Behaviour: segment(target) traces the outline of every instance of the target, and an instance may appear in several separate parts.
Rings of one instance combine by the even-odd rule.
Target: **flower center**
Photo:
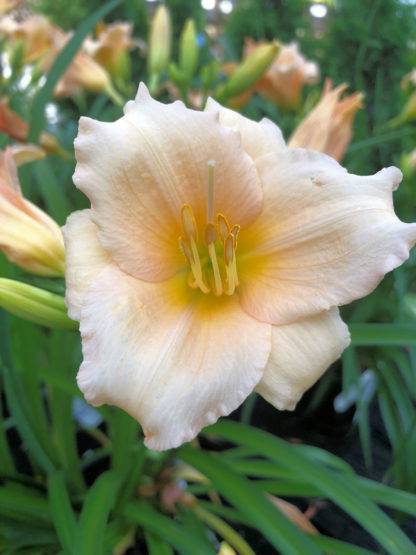
[[[237,239],[240,228],[239,224],[230,226],[225,216],[219,212],[214,218],[214,173],[215,161],[208,162],[209,172],[207,202],[207,223],[204,230],[202,241],[199,240],[197,223],[192,208],[186,204],[182,206],[181,215],[183,234],[179,238],[179,246],[191,270],[188,279],[189,287],[198,288],[206,295],[212,291],[217,297],[223,294],[232,295],[239,284],[237,274],[236,257]]]

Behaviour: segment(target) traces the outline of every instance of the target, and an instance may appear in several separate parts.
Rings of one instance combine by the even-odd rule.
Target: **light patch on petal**
[[[223,107],[210,97],[204,110],[209,112],[216,111],[219,113],[220,121],[224,126],[235,129],[240,133],[243,150],[249,154],[253,160],[263,155],[278,151],[287,148],[281,132],[278,126],[268,119],[264,117],[259,123],[251,120],[232,110]]]
[[[72,213],[67,220],[66,224],[62,229],[66,250],[66,293],[65,300],[68,310],[68,316],[74,320],[79,321],[83,302],[91,282],[101,271],[106,266],[112,262],[107,252],[103,250],[98,241],[97,234],[98,230],[96,225],[91,220],[91,210],[85,210]]]
[[[257,321],[242,311],[236,296],[213,299],[189,289],[183,275],[162,283],[149,283],[132,278],[113,265],[106,268],[91,285],[83,305],[80,328],[83,340],[83,362],[78,375],[78,383],[87,401],[96,406],[105,403],[120,406],[140,422],[146,435],[145,443],[149,448],[161,450],[175,447],[194,438],[202,428],[238,407],[260,380],[269,355],[271,326]]]
[[[372,176],[364,177],[348,174],[337,162],[322,153],[297,149],[287,149],[276,154],[266,156],[256,161],[264,188],[264,210],[252,227],[239,237],[239,263],[240,297],[243,308],[255,317],[274,324],[290,323],[335,306],[346,304],[371,292],[385,275],[408,258],[409,250],[416,240],[416,224],[403,224],[394,214],[391,191],[396,189],[401,179],[401,172],[396,168],[387,168]]]
[[[217,113],[205,113],[188,110],[181,102],[165,105],[152,99],[143,84],[135,100],[126,105],[125,116],[113,123],[104,123],[81,117],[79,134],[75,143],[77,166],[73,181],[91,200],[93,221],[98,225],[100,242],[122,269],[138,278],[150,281],[164,281],[183,267],[183,258],[177,246],[178,238],[181,233],[181,209],[184,204],[192,206],[197,221],[206,224],[208,162],[215,159],[215,200],[214,213],[222,212],[230,221],[238,222],[241,227],[246,227],[256,218],[262,208],[262,191],[252,159],[242,150],[239,135],[219,123]]]
[[[293,324],[272,327],[272,347],[271,354],[262,379],[256,387],[256,391],[279,410],[293,410],[304,392],[312,386],[325,371],[341,354],[351,341],[347,327],[341,319],[337,307],[329,311],[307,318],[297,323]]]

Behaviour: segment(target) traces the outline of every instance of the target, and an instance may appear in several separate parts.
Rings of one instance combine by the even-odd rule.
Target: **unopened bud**
[[[194,76],[198,63],[199,51],[197,42],[195,22],[192,20],[187,20],[183,28],[180,39],[179,54],[179,67],[189,80]]]
[[[215,96],[218,101],[223,103],[228,99],[238,95],[250,88],[263,74],[275,59],[280,49],[280,44],[276,41],[261,45],[252,52],[235,71],[228,80],[217,92]]]
[[[149,42],[148,69],[150,74],[159,76],[167,67],[170,59],[171,45],[171,24],[169,12],[165,6],[160,5],[156,11],[152,21]]]
[[[0,306],[9,312],[19,317],[37,324],[55,329],[72,330],[76,330],[79,325],[67,316],[67,311],[63,297],[37,287],[13,280],[4,278],[0,278]]]

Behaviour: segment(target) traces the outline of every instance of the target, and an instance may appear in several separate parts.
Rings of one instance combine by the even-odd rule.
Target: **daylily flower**
[[[394,213],[391,193],[402,177],[398,168],[387,168],[370,177],[352,176],[333,159],[319,152],[286,148],[280,130],[270,121],[253,122],[210,100],[204,113],[187,109],[180,101],[166,106],[152,99],[142,84],[135,100],[126,104],[124,116],[111,124],[82,117],[75,146],[77,161],[74,183],[91,199],[91,208],[71,214],[63,231],[67,252],[67,303],[70,317],[80,321],[84,356],[77,381],[87,401],[96,406],[105,403],[120,406],[142,424],[148,448],[168,449],[190,440],[205,426],[236,409],[253,389],[279,409],[293,409],[305,390],[311,386],[349,343],[349,332],[336,307],[370,293],[386,273],[402,263],[416,240],[416,224],[403,224]]]
[[[18,114],[9,107],[9,100],[4,96],[0,101],[0,131],[7,134],[10,138],[23,143],[27,142],[29,131],[29,124]],[[39,138],[39,144],[44,151],[62,156],[62,157],[66,158],[70,157],[69,153],[64,150],[59,143],[56,138],[46,132],[42,132]]]
[[[288,142],[289,148],[304,148],[316,150],[326,153],[340,162],[352,137],[352,124],[356,111],[363,107],[362,101],[364,97],[360,91],[345,97],[341,100],[341,96],[348,86],[343,84],[332,90],[332,80],[326,79],[322,96],[320,101],[294,131]]]
[[[3,14],[7,13],[18,8],[21,4],[23,4],[25,0],[0,0],[0,15]]]
[[[54,25],[43,15],[37,14],[29,17],[24,20],[19,22],[11,17],[5,17],[0,20],[0,34],[7,37],[11,42],[12,46],[16,45],[19,41],[23,42],[24,47],[23,56],[23,63],[29,64],[38,62],[52,46],[53,34]]]
[[[279,53],[274,62],[256,84],[255,88],[263,98],[272,102],[285,109],[297,109],[300,103],[302,88],[307,84],[313,84],[317,82],[319,75],[319,70],[318,65],[314,62],[307,61],[299,51],[298,43],[294,42],[287,45],[283,45]],[[243,57],[247,57],[265,41],[255,42],[251,39],[247,37],[243,53]]]
[[[58,82],[54,92],[54,97],[68,97],[81,93],[84,89],[94,93],[112,93],[112,86],[110,77],[106,70],[84,53],[78,52],[65,72],[63,76]],[[57,27],[54,27],[53,40],[53,44],[49,52],[43,59],[41,63],[43,71],[48,72],[51,68],[55,60],[66,44],[71,37],[71,33],[66,33]]]
[[[44,153],[40,148],[33,145],[18,145],[7,147],[5,151],[0,151],[0,248],[9,260],[29,272],[44,276],[64,276],[64,245],[61,231],[56,222],[40,209],[22,196],[17,171],[19,165],[44,157]]]
[[[308,62],[299,51],[298,43],[291,43],[287,45],[282,45],[274,61],[258,80],[249,88],[241,94],[231,99],[229,105],[234,108],[241,108],[249,101],[254,92],[258,92],[263,98],[276,104],[283,109],[297,109],[301,99],[301,93],[304,85],[317,83],[319,75],[319,68],[315,62]],[[242,56],[244,61],[261,47],[273,44],[266,41],[255,42],[250,38],[246,38]],[[230,77],[241,65],[234,62],[227,62],[221,66],[221,71]]]
[[[116,22],[108,25],[102,23],[97,25],[96,32],[97,37],[96,40],[89,37],[84,41],[83,48],[85,53],[96,62],[107,70],[112,76],[118,76],[122,71],[123,65],[123,58],[129,50],[137,46],[137,42],[132,39],[133,24],[129,23]]]

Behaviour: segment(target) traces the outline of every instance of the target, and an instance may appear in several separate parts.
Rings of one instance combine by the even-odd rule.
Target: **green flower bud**
[[[41,325],[55,329],[72,330],[78,329],[78,323],[70,319],[67,314],[67,310],[62,296],[28,284],[5,278],[0,278],[0,306],[9,312],[19,317]]]

